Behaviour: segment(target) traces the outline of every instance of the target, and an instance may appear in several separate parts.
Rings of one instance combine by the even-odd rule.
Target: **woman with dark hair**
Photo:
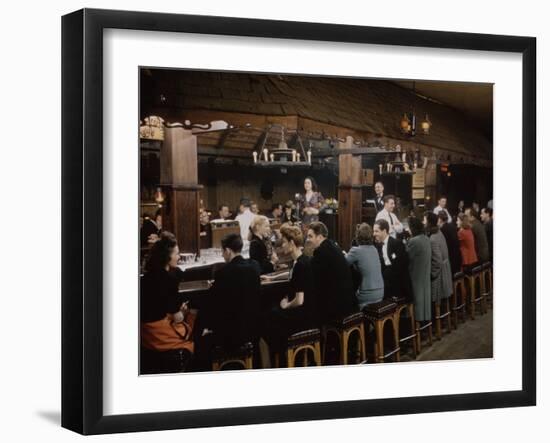
[[[270,273],[274,271],[277,260],[277,256],[273,249],[270,238],[271,236],[271,231],[269,221],[266,216],[260,215],[254,217],[250,225],[248,239],[250,243],[249,250],[249,257],[259,263],[261,274]]]
[[[384,283],[381,268],[381,264],[378,252],[376,248],[373,244],[373,232],[371,226],[365,223],[361,223],[356,229],[355,238],[357,245],[352,247],[346,257],[349,264],[354,266],[361,275],[362,279],[360,286],[357,292],[357,297],[359,308],[362,309],[369,304],[378,302],[382,300],[384,295]]]
[[[462,258],[462,269],[466,270],[472,267],[479,261],[476,252],[474,235],[472,230],[469,216],[463,213],[462,213],[457,216],[458,237],[460,246],[460,250]]]
[[[189,310],[187,305],[179,294],[178,288],[183,273],[177,266],[179,258],[179,251],[175,236],[170,233],[163,233],[158,241],[153,244],[145,265],[145,273],[141,280],[140,287],[141,352],[141,373],[183,372],[193,352],[192,332],[194,321],[194,315]]]
[[[265,337],[273,349],[280,350],[285,339],[293,333],[313,327],[317,327],[318,318],[313,289],[313,275],[309,257],[303,255],[302,250],[304,242],[302,232],[298,226],[283,225],[280,230],[282,239],[282,248],[286,255],[291,256],[293,261],[290,272],[290,293],[281,300],[278,306],[273,309],[265,327]]]
[[[303,216],[302,220],[305,225],[318,221],[319,219],[318,215],[324,203],[324,198],[318,190],[316,182],[312,177],[309,176],[304,179],[304,195],[300,197],[301,211]]]

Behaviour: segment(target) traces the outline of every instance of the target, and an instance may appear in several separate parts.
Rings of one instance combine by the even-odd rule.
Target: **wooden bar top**
[[[179,293],[184,294],[207,291],[211,286],[215,280],[197,280],[195,281],[184,281],[179,284]],[[261,283],[262,287],[268,287],[280,284],[288,283],[289,279],[289,270],[284,270],[282,271],[278,271],[268,274],[262,275]]]

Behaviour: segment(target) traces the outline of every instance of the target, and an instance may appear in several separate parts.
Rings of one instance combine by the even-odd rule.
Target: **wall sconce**
[[[421,128],[424,134],[428,135],[431,127],[432,125],[431,121],[430,121],[427,113],[425,116],[425,118],[421,123]]]

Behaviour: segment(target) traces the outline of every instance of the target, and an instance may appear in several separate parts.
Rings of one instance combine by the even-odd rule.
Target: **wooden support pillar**
[[[166,203],[163,207],[163,225],[166,230],[175,233],[181,251],[198,253],[200,244],[199,205],[199,193],[202,187],[198,182],[198,170],[197,139],[192,131],[179,127],[165,129],[165,139],[160,153],[161,184],[167,195]]]
[[[426,207],[431,209],[437,205],[437,178],[438,174],[437,167],[438,166],[436,162],[432,160],[430,160],[427,165],[425,173],[425,199]]]
[[[361,219],[362,200],[361,174],[362,170],[361,155],[356,155],[349,153],[339,155],[339,182],[338,199],[339,203],[338,226],[338,242],[343,249],[349,250],[355,231],[356,225],[360,223]],[[340,142],[338,148],[341,149],[349,149],[353,148],[353,138],[349,135],[344,143]]]

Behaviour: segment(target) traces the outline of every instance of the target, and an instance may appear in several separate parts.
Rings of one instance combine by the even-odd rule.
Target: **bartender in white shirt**
[[[375,221],[382,219],[387,221],[389,226],[389,235],[396,239],[397,233],[402,233],[404,228],[402,224],[397,217],[393,212],[395,208],[395,199],[393,195],[388,195],[384,197],[384,208],[377,215]]]
[[[438,201],[438,206],[434,208],[433,212],[438,216],[439,212],[444,211],[447,215],[447,223],[451,222],[452,218],[450,214],[446,208],[447,200],[446,196],[441,196]]]
[[[241,236],[244,243],[248,241],[249,228],[252,221],[256,216],[256,214],[252,213],[250,208],[251,206],[251,201],[246,198],[242,198],[240,202],[240,214],[236,216],[235,220],[239,222]]]

